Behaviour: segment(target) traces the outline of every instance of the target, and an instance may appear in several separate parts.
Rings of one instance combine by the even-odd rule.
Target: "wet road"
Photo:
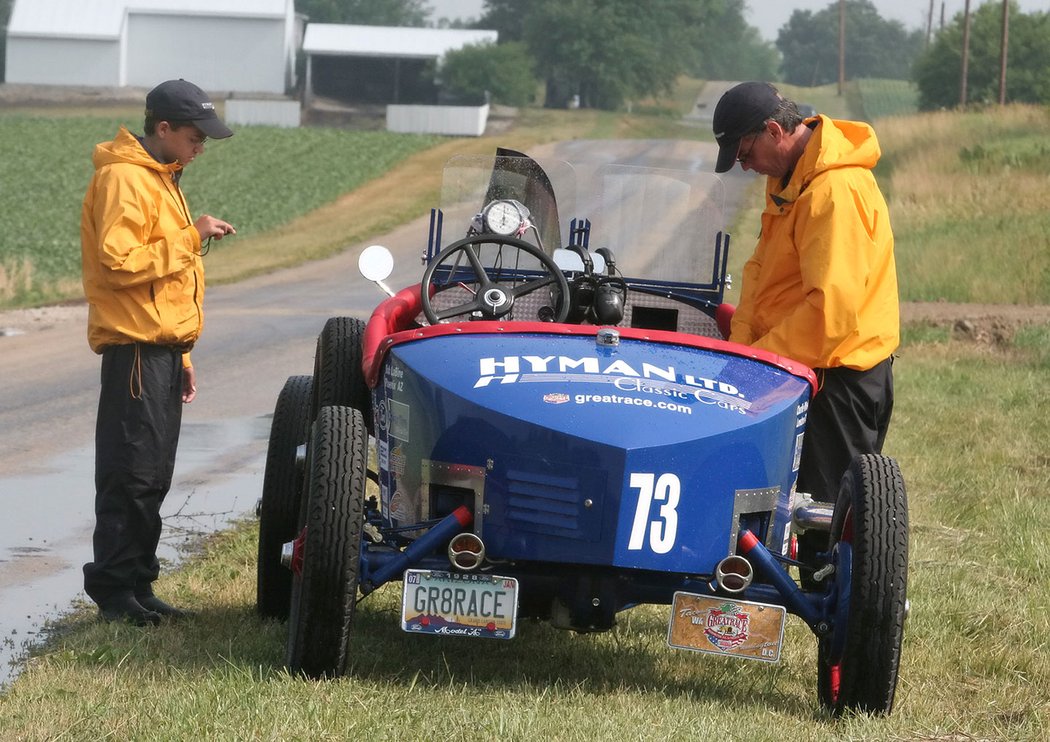
[[[45,621],[65,611],[82,594],[81,565],[90,558],[93,517],[93,433],[98,381],[98,358],[86,347],[86,308],[75,306],[0,314],[0,509],[0,684],[14,675],[10,662],[37,638]],[[231,285],[209,288],[206,301],[206,328],[194,352],[199,388],[197,399],[186,407],[173,486],[163,509],[162,559],[176,560],[179,546],[253,511],[260,492],[270,418],[276,397],[288,375],[312,373],[315,338],[328,317],[339,315],[366,317],[381,297],[377,288],[357,275],[356,260],[363,245],[350,246],[340,256]],[[713,168],[713,145],[605,141],[546,146],[536,155],[666,165],[670,160],[709,170]],[[386,283],[396,289],[419,281],[419,257],[426,243],[427,219],[423,217],[377,240],[395,252],[395,273]],[[734,176],[727,179],[730,202],[739,196],[747,181]]]

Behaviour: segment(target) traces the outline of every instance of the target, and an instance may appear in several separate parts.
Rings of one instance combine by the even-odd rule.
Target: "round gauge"
[[[508,200],[496,200],[485,209],[483,216],[486,229],[495,234],[506,236],[514,234],[520,229],[523,219],[521,211],[515,202]]]

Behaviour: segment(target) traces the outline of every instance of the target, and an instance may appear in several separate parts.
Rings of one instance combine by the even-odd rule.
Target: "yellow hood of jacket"
[[[142,342],[180,347],[187,351],[199,337],[203,321],[204,279],[200,237],[174,176],[181,167],[178,163],[164,164],[155,160],[126,128],[122,127],[113,141],[96,145],[93,157],[95,171],[83,201],[81,228],[83,283],[89,305],[88,338],[91,348],[100,354],[106,346]]]
[[[899,303],[892,234],[887,206],[871,171],[882,154],[875,133],[866,123],[835,120],[821,116],[786,186],[779,178],[768,177],[761,235],[753,254],[744,267],[741,298],[732,323],[731,340],[774,352],[817,368],[844,366],[860,370],[868,369],[890,356],[899,344]]]

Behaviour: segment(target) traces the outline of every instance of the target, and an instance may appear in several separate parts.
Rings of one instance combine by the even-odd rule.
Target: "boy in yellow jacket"
[[[719,149],[715,172],[726,172],[738,161],[743,169],[767,175],[761,233],[756,249],[744,267],[740,301],[732,320],[730,340],[770,351],[810,365],[818,375],[819,389],[810,404],[797,488],[820,501],[835,503],[841,478],[856,455],[881,452],[893,408],[892,354],[899,344],[899,304],[892,235],[887,206],[871,171],[882,154],[874,132],[867,124],[816,116],[803,120],[795,103],[783,98],[771,84],[748,81],[726,91],[716,107],[712,124]],[[800,539],[800,550],[811,551],[821,547]]]
[[[182,404],[191,402],[196,395],[196,377],[189,354],[202,329],[204,281],[201,245],[236,232],[229,223],[206,214],[193,221],[178,182],[184,167],[203,151],[206,138],[222,139],[233,135],[216,114],[213,104],[199,87],[181,79],[163,82],[147,94],[143,137],[135,136],[122,126],[114,141],[97,144],[93,158],[95,172],[83,201],[81,228],[83,283],[89,306],[88,339],[91,348],[102,356],[100,395],[96,431],[94,560],[84,565],[85,591],[98,604],[103,620],[125,620],[137,625],[158,624],[163,617],[178,618],[185,614],[156,597],[151,587],[160,572],[156,552],[161,530],[160,508],[171,483],[181,422]]]

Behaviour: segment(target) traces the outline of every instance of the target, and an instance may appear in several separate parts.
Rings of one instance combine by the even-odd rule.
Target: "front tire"
[[[371,394],[365,381],[362,365],[365,323],[359,319],[348,317],[333,317],[328,319],[318,338],[315,353],[312,417],[316,418],[322,408],[326,406],[348,406],[360,411],[368,429],[372,430]]]
[[[829,551],[836,568],[836,599],[838,604],[832,633],[820,639],[818,649],[818,694],[821,704],[837,716],[849,709],[883,715],[892,709],[897,683],[905,618],[908,551],[908,512],[905,485],[895,459],[879,455],[862,455],[855,459],[843,478],[832,522]]]
[[[349,638],[356,605],[367,468],[367,432],[360,412],[348,407],[323,407],[314,424],[310,441],[306,514],[301,571],[293,580],[286,662],[290,672],[314,678],[340,676],[346,671]]]

